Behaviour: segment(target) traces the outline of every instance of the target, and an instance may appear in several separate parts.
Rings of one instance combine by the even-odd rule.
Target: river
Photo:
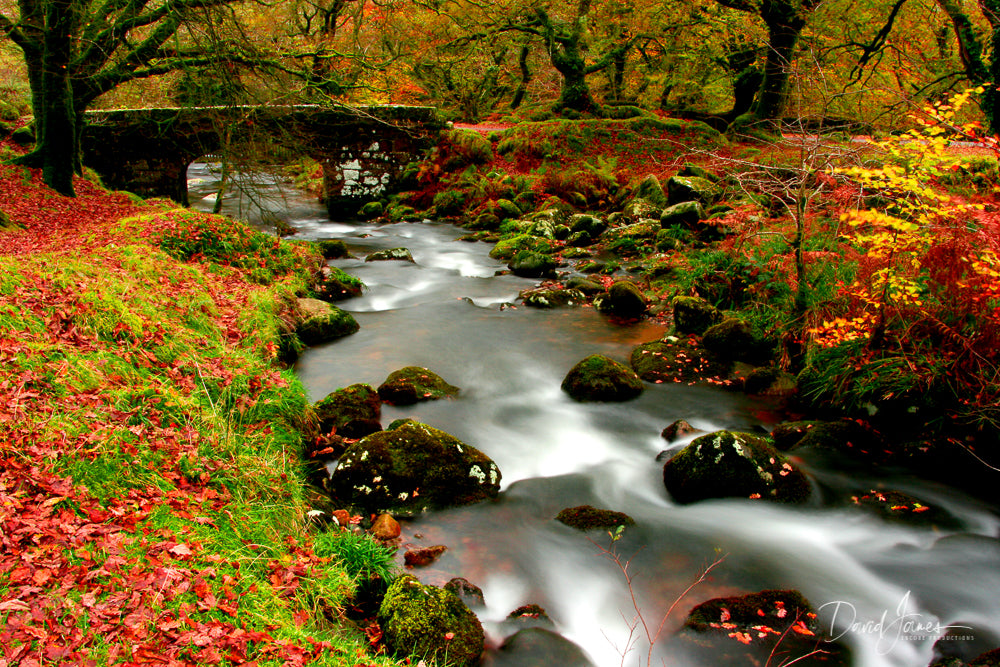
[[[1000,521],[995,511],[957,490],[904,475],[876,477],[835,465],[806,450],[796,460],[815,482],[812,503],[796,507],[734,499],[677,505],[663,487],[661,450],[681,448],[695,435],[668,445],[659,432],[679,418],[703,430],[772,428],[770,406],[716,387],[680,384],[648,385],[639,399],[623,404],[579,404],[561,392],[560,383],[571,366],[590,353],[601,353],[626,363],[632,346],[664,336],[664,328],[648,322],[623,326],[586,307],[544,311],[520,306],[516,295],[535,281],[496,273],[506,267],[488,256],[490,245],[458,241],[464,230],[434,221],[380,225],[329,221],[320,205],[273,179],[255,179],[266,204],[297,229],[299,239],[342,239],[357,257],[330,262],[366,282],[364,296],[338,304],[353,313],[362,327],[357,334],[306,351],[295,367],[313,401],[352,383],[380,384],[391,371],[410,365],[425,366],[462,390],[458,398],[404,408],[384,407],[383,423],[409,416],[450,433],[494,458],[503,475],[499,500],[403,521],[405,546],[447,545],[448,551],[431,566],[413,571],[424,583],[442,584],[454,576],[464,577],[484,589],[486,607],[475,609],[495,646],[512,630],[501,622],[510,611],[529,602],[543,606],[561,634],[584,649],[596,665],[645,665],[647,644],[641,635],[623,661],[620,651],[629,644],[634,610],[623,573],[601,550],[611,548],[627,560],[642,616],[654,626],[678,596],[719,556],[725,560],[677,606],[664,636],[677,628],[692,605],[711,598],[774,588],[797,588],[819,609],[821,619],[852,646],[856,667],[924,667],[932,661],[935,633],[901,634],[905,620],[932,627],[963,626],[949,650],[969,658],[1000,644]],[[855,492],[882,487],[903,491],[949,511],[959,528],[916,527],[889,521],[839,501]],[[585,504],[625,512],[637,521],[614,546],[600,531],[584,535],[553,520],[560,509]],[[194,206],[211,209],[212,173],[204,164],[194,164],[188,174]],[[395,247],[408,247],[415,262],[363,262],[368,252]],[[681,654],[653,652],[653,663],[696,667]]]

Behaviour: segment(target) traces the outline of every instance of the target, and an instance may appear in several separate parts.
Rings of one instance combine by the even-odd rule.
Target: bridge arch
[[[381,106],[328,108],[310,105],[289,106],[169,108],[89,111],[83,137],[83,163],[95,170],[109,187],[133,192],[144,197],[163,196],[188,206],[187,167],[200,156],[220,152],[227,138],[237,141],[264,135],[295,153],[315,159],[324,167],[324,202],[332,218],[353,216],[363,204],[398,189],[403,169],[435,143],[444,124],[436,109],[427,107]]]

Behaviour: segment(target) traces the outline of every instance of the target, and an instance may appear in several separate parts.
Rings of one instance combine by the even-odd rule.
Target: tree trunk
[[[567,49],[561,54],[553,54],[552,59],[553,64],[563,77],[560,97],[556,105],[556,110],[571,109],[582,112],[590,111],[594,108],[595,104],[586,81],[586,70],[585,63],[577,48]]]
[[[530,52],[528,45],[523,45],[520,50],[519,59],[520,79],[510,105],[510,109],[517,109],[522,103],[532,76],[528,63],[528,59]]]
[[[77,127],[77,117],[73,107],[73,98],[69,67],[71,62],[76,19],[72,0],[49,0],[46,16],[46,28],[41,76],[42,94],[41,114],[36,114],[36,122],[41,123],[41,136],[36,142],[36,151],[41,153],[43,181],[59,193],[68,196],[75,196],[73,185],[74,168],[79,163]]]
[[[989,70],[992,84],[986,86],[982,101],[982,109],[988,122],[988,132],[993,135],[1000,135],[1000,92],[998,88],[1000,84],[1000,0],[980,0],[980,5],[991,27],[991,57]]]
[[[804,19],[795,6],[789,3],[775,0],[766,4],[761,14],[768,28],[769,41],[762,82],[756,104],[753,111],[756,119],[775,123],[780,121],[785,106],[789,69],[797,42],[805,23]]]

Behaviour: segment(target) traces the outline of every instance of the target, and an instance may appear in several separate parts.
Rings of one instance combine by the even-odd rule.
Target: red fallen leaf
[[[0,603],[0,612],[9,611],[27,611],[31,608],[28,604],[19,599],[14,599]]]
[[[193,554],[190,548],[183,544],[177,544],[168,550],[172,554],[179,557],[184,556],[192,556]]]

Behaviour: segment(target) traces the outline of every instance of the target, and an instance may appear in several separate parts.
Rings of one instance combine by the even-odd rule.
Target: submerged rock
[[[501,474],[495,463],[479,450],[438,429],[413,421],[404,423],[392,430],[375,433],[350,446],[341,458],[329,481],[331,492],[342,501],[352,503],[368,510],[392,510],[417,511],[470,504],[495,497],[498,493]]]
[[[676,502],[685,504],[707,499],[732,497],[757,498],[787,502],[801,502],[808,498],[811,490],[806,476],[789,462],[764,438],[750,434],[728,431],[719,431],[695,439],[666,463],[663,470],[664,485]]]
[[[580,647],[564,637],[549,629],[541,627],[533,627],[520,630],[506,639],[497,653],[489,658],[490,667],[594,667],[594,664]]]
[[[410,252],[407,248],[393,248],[374,252],[365,257],[365,262],[382,261],[404,261],[413,263],[414,260]]]
[[[385,402],[394,405],[411,405],[422,401],[435,400],[459,394],[460,389],[448,383],[435,373],[423,367],[409,366],[392,372],[388,377],[378,388],[378,395]]]
[[[583,531],[594,529],[609,529],[621,526],[630,526],[635,524],[634,519],[625,513],[609,510],[599,509],[589,505],[583,505],[564,509],[557,514],[556,520],[570,527]]]
[[[297,327],[296,332],[300,340],[307,345],[316,345],[352,334],[359,330],[360,326],[351,314],[331,304],[317,299],[301,298],[297,300],[297,306],[301,319]]]
[[[641,394],[644,388],[642,382],[630,368],[605,356],[596,354],[584,358],[571,369],[561,384],[561,388],[575,400],[580,401],[628,401]]]
[[[374,538],[383,541],[393,540],[401,535],[401,527],[391,514],[384,513],[379,515],[373,523],[370,532]]]
[[[523,605],[509,613],[503,623],[506,626],[511,626],[523,628],[539,627],[554,628],[555,625],[543,607],[537,604],[532,603]]]
[[[315,404],[314,408],[323,433],[334,431],[338,435],[349,438],[360,438],[380,430],[381,401],[374,388],[369,385],[359,383],[335,391]]]
[[[404,564],[408,567],[422,567],[431,564],[447,551],[447,547],[443,545],[434,545],[436,546],[425,547],[408,550],[404,553]]]
[[[428,660],[435,660],[459,667],[478,665],[485,646],[485,636],[482,626],[476,616],[454,593],[438,587],[422,585],[417,579],[409,575],[403,575],[390,586],[380,606],[378,620],[383,633],[383,641],[390,651],[400,657],[415,656]]]

